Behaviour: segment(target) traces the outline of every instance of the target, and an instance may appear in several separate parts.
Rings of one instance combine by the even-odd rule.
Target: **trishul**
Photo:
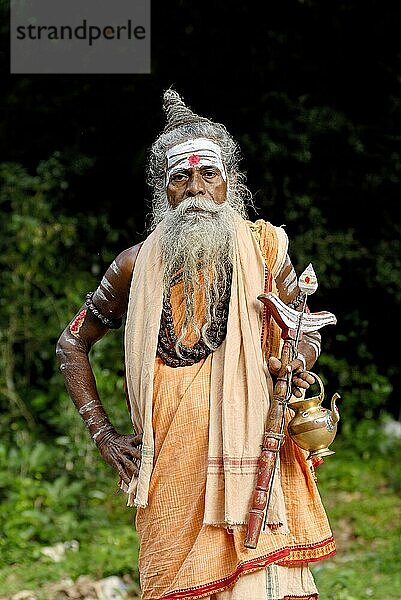
[[[278,455],[284,436],[285,411],[291,397],[291,388],[292,372],[287,370],[288,364],[297,358],[299,341],[303,333],[313,332],[329,324],[336,324],[337,320],[333,313],[325,311],[313,313],[305,313],[307,296],[315,292],[318,286],[315,273],[311,263],[300,277],[298,283],[299,289],[304,295],[301,311],[290,308],[285,304],[273,293],[262,294],[258,296],[267,309],[267,314],[273,317],[282,330],[283,344],[281,354],[281,367],[278,373],[267,417],[262,449],[258,464],[258,472],[256,486],[253,494],[251,508],[249,514],[247,532],[244,544],[246,548],[256,548],[263,522],[266,522],[272,490]]]
[[[301,311],[296,310],[283,303],[275,294],[271,293],[258,295],[258,297],[266,307],[268,311],[282,330],[282,339],[289,337],[293,338],[295,342],[294,352],[298,353],[298,343],[302,333],[308,333],[318,330],[326,325],[338,323],[335,315],[329,312],[325,311],[310,313],[305,312],[307,297],[315,292],[318,286],[315,271],[310,263],[298,279],[298,286],[300,290],[304,295],[303,303]]]

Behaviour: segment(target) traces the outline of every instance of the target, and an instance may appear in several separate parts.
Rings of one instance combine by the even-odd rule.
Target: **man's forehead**
[[[211,139],[199,137],[200,138],[191,138],[185,141],[175,145],[170,148],[166,150],[166,156],[168,161],[175,157],[186,154],[197,153],[213,153],[219,155],[221,158],[221,149],[219,145]]]
[[[203,166],[212,166],[217,168],[220,172],[224,180],[226,180],[226,171],[223,163],[220,146],[215,142],[207,138],[193,138],[177,144],[166,151],[166,180],[168,181],[172,173],[178,170],[192,168],[199,168]]]

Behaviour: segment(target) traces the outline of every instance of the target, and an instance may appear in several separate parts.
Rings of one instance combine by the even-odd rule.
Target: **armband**
[[[97,309],[92,300],[94,292],[90,292],[86,294],[86,299],[85,304],[90,312],[106,327],[113,329],[118,329],[122,324],[122,318],[116,319],[112,319],[105,316]]]

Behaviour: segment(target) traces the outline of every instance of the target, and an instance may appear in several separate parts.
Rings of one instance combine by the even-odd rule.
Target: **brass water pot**
[[[329,446],[333,441],[337,432],[337,424],[340,418],[336,402],[341,396],[336,392],[331,399],[331,410],[321,406],[324,399],[324,387],[320,378],[314,372],[309,372],[315,379],[320,387],[320,393],[316,396],[309,398],[304,398],[288,403],[289,408],[295,412],[294,416],[288,424],[288,432],[293,441],[300,447],[309,452],[307,459],[315,459],[334,454],[334,451],[330,450]]]

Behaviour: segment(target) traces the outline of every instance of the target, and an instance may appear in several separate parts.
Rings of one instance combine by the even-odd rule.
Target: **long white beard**
[[[190,326],[197,337],[197,341],[201,338],[211,350],[215,349],[212,342],[207,335],[207,331],[214,317],[217,304],[231,282],[235,210],[226,203],[218,205],[213,201],[197,196],[182,201],[177,208],[168,210],[163,220],[163,228],[161,236],[162,257],[164,264],[164,297],[168,299],[174,276],[179,272],[183,282],[185,309],[185,316],[181,330],[177,338],[176,350],[179,355],[179,347]],[[195,320],[195,292],[201,288],[203,292],[205,304],[205,321],[200,330]],[[193,211],[194,207],[200,211]]]

